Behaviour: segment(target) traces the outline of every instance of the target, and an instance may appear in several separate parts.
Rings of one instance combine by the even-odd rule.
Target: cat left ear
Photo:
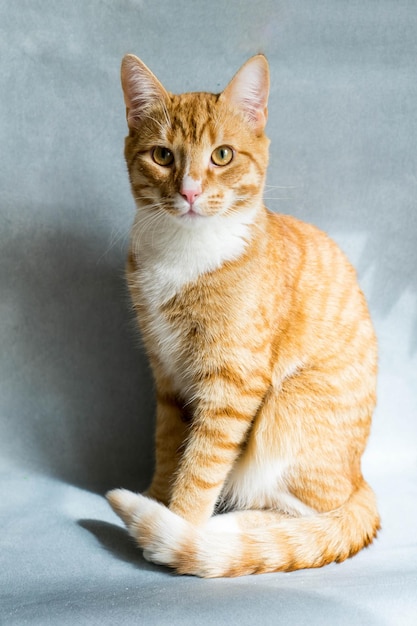
[[[260,53],[247,61],[236,74],[222,93],[220,98],[225,99],[236,108],[240,109],[250,124],[257,133],[261,133],[266,125],[267,117],[267,106],[269,91],[269,67],[265,56]]]
[[[126,54],[122,61],[121,70],[121,79],[126,107],[126,115],[129,128],[134,129],[146,115],[151,107],[156,103],[164,100],[168,98],[168,94],[160,82],[143,62],[138,58],[131,54]]]

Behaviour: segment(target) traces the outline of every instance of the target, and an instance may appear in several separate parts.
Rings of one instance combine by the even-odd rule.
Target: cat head
[[[193,227],[213,216],[226,216],[240,212],[250,212],[261,205],[267,165],[269,141],[264,133],[267,116],[267,103],[269,88],[269,73],[267,61],[263,55],[257,55],[248,60],[237,73],[222,93],[214,94],[200,92],[175,95],[167,91],[142,61],[132,55],[126,55],[122,62],[121,74],[129,133],[125,145],[125,153],[133,194],[139,209],[150,214],[165,214],[187,227]]]

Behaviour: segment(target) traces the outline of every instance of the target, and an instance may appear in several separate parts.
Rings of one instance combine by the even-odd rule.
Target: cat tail
[[[303,517],[290,517],[275,511],[265,510],[238,511],[214,516],[202,527],[196,527],[161,504],[147,497],[120,489],[109,492],[107,498],[114,511],[119,515],[126,525],[130,534],[144,550],[144,556],[147,560],[175,568],[178,573],[207,577],[227,577],[317,567],[344,560],[372,542],[380,526],[374,493],[364,480],[342,506],[329,512]]]

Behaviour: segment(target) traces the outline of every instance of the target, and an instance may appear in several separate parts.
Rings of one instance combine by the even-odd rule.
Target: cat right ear
[[[121,68],[121,79],[126,107],[126,116],[128,125],[130,129],[135,129],[153,105],[168,98],[168,94],[162,85],[154,75],[140,59],[130,53],[123,57]]]
[[[269,92],[269,68],[268,63],[264,55],[258,54],[248,60],[235,75],[222,93],[220,97],[227,100],[233,106],[239,109],[256,133],[261,133],[264,129],[267,119],[267,107]]]

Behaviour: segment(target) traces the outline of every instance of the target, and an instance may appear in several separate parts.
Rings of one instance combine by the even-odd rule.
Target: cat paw
[[[175,567],[179,551],[189,535],[192,528],[190,524],[161,504],[150,498],[122,489],[117,489],[108,493],[106,497],[114,511],[124,522],[130,534],[144,551],[144,558],[154,563]]]

